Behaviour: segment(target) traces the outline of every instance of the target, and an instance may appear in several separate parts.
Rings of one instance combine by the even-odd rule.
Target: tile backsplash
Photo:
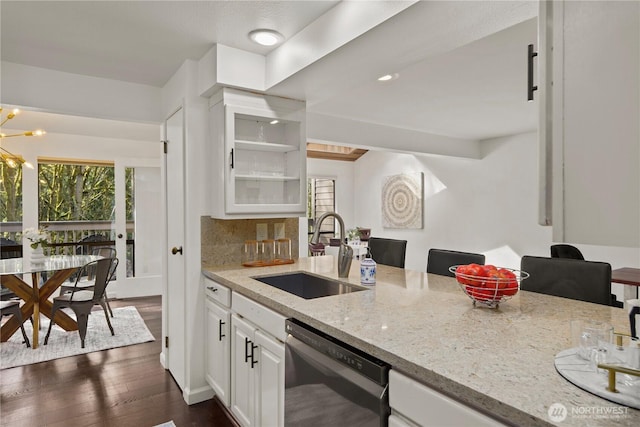
[[[267,238],[274,239],[275,223],[285,223],[284,237],[291,239],[291,251],[293,258],[298,258],[299,246],[298,236],[299,224],[299,218],[257,219],[224,220],[203,216],[201,220],[201,247],[202,265],[216,266],[240,264],[242,259],[242,249],[246,240],[256,240],[257,224],[267,224]]]

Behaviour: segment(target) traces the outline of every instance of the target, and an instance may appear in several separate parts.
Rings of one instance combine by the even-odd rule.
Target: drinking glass
[[[287,238],[279,238],[276,243],[276,261],[282,263],[291,260],[291,239]]]
[[[275,258],[275,242],[273,239],[261,240],[261,260],[264,265],[273,265]]]
[[[259,250],[259,245],[257,240],[247,240],[244,244],[242,256],[242,264],[245,266],[254,266],[260,261]]]
[[[582,358],[593,363],[600,363],[607,361],[607,353],[612,342],[613,338],[613,327],[609,324],[605,322],[586,320],[573,320],[571,323],[573,345],[577,350],[577,354]]]

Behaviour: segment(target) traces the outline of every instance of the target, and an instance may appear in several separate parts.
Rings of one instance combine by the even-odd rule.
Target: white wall
[[[336,211],[343,219],[347,229],[354,228],[359,225],[355,217],[354,178],[354,162],[342,161],[336,161],[317,159],[307,159],[307,178],[323,178],[334,179],[336,182],[335,194],[336,202]],[[306,244],[308,237],[307,233],[308,229],[307,218],[301,216],[299,227],[299,256],[304,257],[308,256],[308,247]]]
[[[0,85],[3,104],[35,108],[42,111],[89,117],[150,123],[159,123],[161,119],[161,91],[158,87],[69,73],[1,61],[2,78]]]
[[[440,248],[485,253],[487,263],[519,269],[520,257],[524,255],[550,256],[551,228],[537,225],[537,133],[528,133],[481,142],[484,156],[478,160],[439,156],[420,156],[384,152],[370,151],[354,163],[354,212],[352,218],[357,218],[357,225],[372,228],[372,236],[407,239],[406,268],[425,272],[428,249]],[[382,227],[381,214],[381,194],[382,180],[386,176],[410,172],[424,172],[424,205],[422,229],[391,229]],[[640,249],[582,245],[577,244],[587,259],[609,262],[613,268],[625,267],[640,267]],[[621,296],[621,286],[614,284],[614,291]]]
[[[158,134],[156,139],[151,141],[145,141],[128,139],[108,138],[86,135],[57,133],[49,131],[41,137],[10,138],[4,139],[1,146],[16,154],[20,154],[28,161],[36,166],[38,157],[51,157],[75,159],[87,159],[111,161],[119,157],[146,158],[160,158],[161,151],[160,136],[160,129],[158,126]],[[11,132],[20,132],[20,129],[10,129]],[[28,111],[20,114],[29,115]]]

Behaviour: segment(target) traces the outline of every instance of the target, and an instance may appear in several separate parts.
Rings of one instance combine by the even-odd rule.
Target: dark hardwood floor
[[[168,371],[164,370],[159,361],[161,349],[161,296],[110,301],[112,308],[135,305],[156,340],[152,342],[65,358],[21,367],[0,370],[0,426],[63,426],[68,427],[83,426],[123,426],[148,427],[173,420],[177,427],[190,426],[205,426],[228,427],[235,426],[215,399],[189,406],[184,402],[181,391]]]

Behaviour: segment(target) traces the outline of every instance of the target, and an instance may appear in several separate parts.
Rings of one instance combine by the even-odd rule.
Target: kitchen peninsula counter
[[[554,368],[554,358],[557,353],[571,347],[570,324],[571,319],[601,320],[613,324],[616,331],[629,332],[627,312],[621,309],[522,291],[495,309],[475,307],[453,278],[378,265],[377,283],[365,291],[307,300],[252,279],[256,276],[303,271],[359,285],[359,263],[354,259],[348,279],[338,279],[336,262],[332,256],[300,258],[293,264],[271,267],[229,269],[203,266],[204,275],[288,317],[294,317],[328,334],[387,362],[395,369],[466,404],[508,423],[520,426],[556,425],[565,426],[640,426],[640,412],[600,398],[578,388],[561,377]],[[564,421],[557,423],[550,421],[547,410],[555,403],[563,404],[569,413]],[[601,412],[613,407],[615,412]]]

